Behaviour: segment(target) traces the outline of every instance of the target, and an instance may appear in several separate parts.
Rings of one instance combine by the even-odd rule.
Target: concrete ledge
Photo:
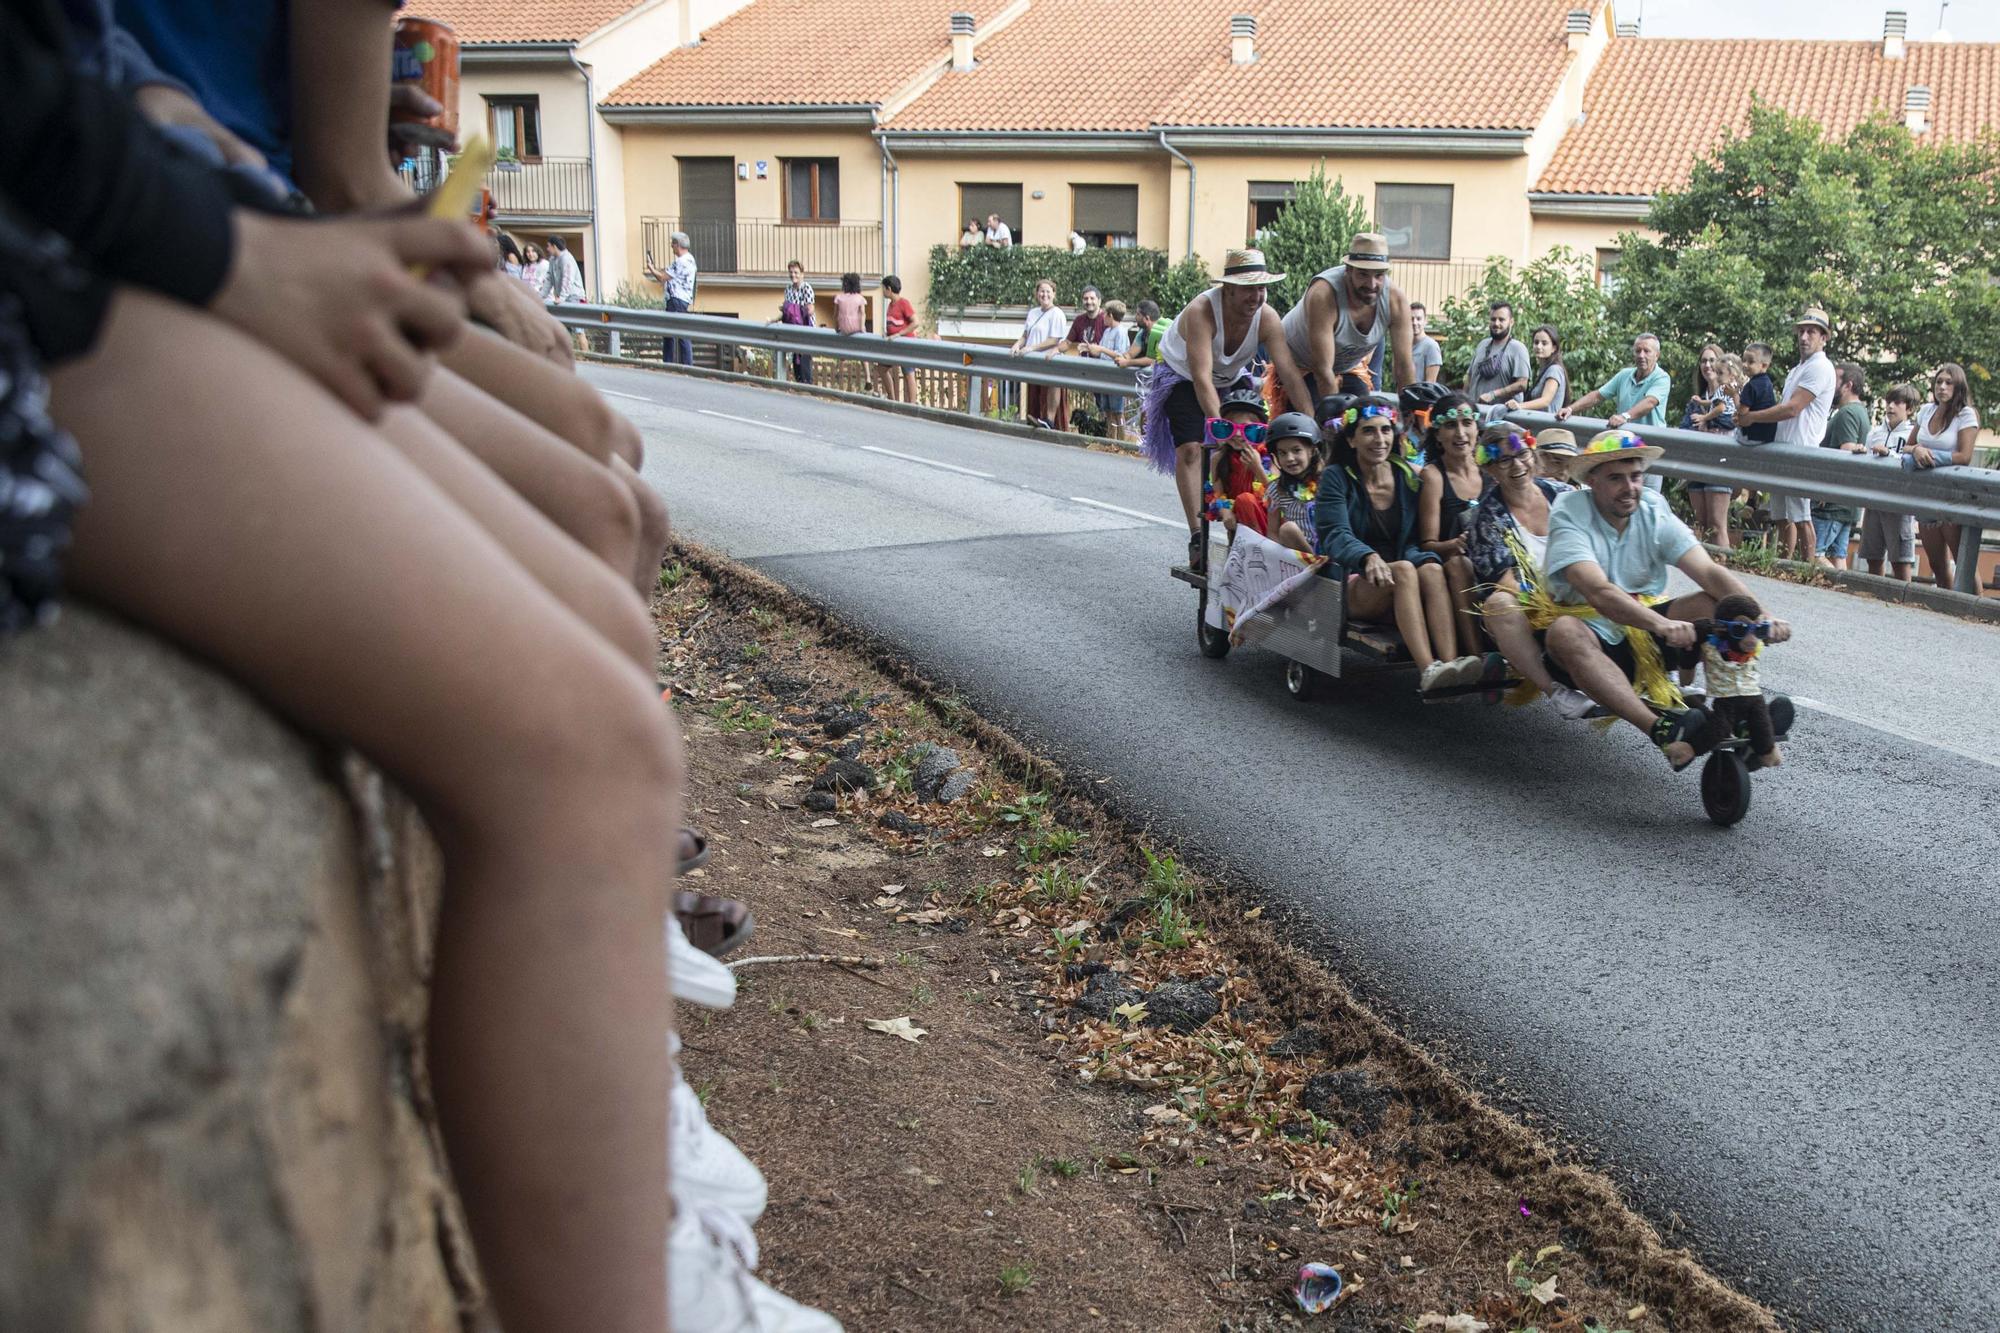
[[[2000,624],[2000,600],[1938,588],[1934,584],[1904,581],[1855,570],[1837,570],[1790,560],[1774,561],[1777,568],[1796,582],[1809,583],[1823,581],[1845,591],[1880,601],[1923,608],[1966,620]],[[1704,541],[1708,553],[1737,572],[1755,574],[1759,572],[1733,563],[1729,558],[1731,553]]]
[[[111,618],[74,605],[55,627],[0,640],[0,725],[9,758],[0,771],[0,1010],[8,1037],[0,1050],[0,1329],[228,1333],[455,1333],[477,1296],[457,1208],[431,1128],[420,1040],[438,885],[437,859],[411,810],[358,763],[338,764],[212,670]]]

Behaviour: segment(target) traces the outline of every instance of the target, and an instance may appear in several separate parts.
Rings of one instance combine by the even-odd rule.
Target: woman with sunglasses
[[[1432,410],[1424,454],[1426,461],[1419,478],[1418,539],[1422,549],[1440,558],[1457,616],[1459,640],[1469,649],[1480,642],[1472,603],[1473,567],[1466,553],[1466,535],[1486,482],[1474,459],[1474,443],[1478,433],[1478,410],[1465,395],[1453,393],[1440,400]]]
[[[1486,666],[1482,656],[1459,657],[1451,600],[1439,557],[1420,548],[1417,538],[1418,483],[1409,463],[1400,456],[1396,441],[1396,402],[1385,394],[1369,394],[1346,413],[1344,434],[1353,460],[1323,470],[1314,509],[1318,552],[1329,559],[1328,574],[1345,580],[1349,619],[1393,622],[1420,671],[1419,690],[1426,693],[1478,681]]]
[[[1476,461],[1490,483],[1467,535],[1467,552],[1477,584],[1475,592],[1485,594],[1479,610],[1486,630],[1510,666],[1549,699],[1566,718],[1582,718],[1594,705],[1588,695],[1554,681],[1543,660],[1542,649],[1518,601],[1521,592],[1541,585],[1552,501],[1571,487],[1536,474],[1536,440],[1506,423],[1493,423],[1482,432],[1475,451]]]

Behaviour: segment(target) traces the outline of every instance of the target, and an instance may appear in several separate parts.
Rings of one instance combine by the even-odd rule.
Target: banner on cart
[[[1264,637],[1259,627],[1269,627],[1269,618],[1253,624],[1256,618],[1288,603],[1310,584],[1323,560],[1271,541],[1245,526],[1239,526],[1206,607],[1210,626],[1229,631],[1237,643],[1257,643]]]

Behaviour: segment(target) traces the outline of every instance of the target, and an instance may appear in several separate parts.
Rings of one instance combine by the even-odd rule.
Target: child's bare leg
[[[511,1333],[580,1329],[658,1332],[664,1325],[666,1067],[661,1035],[671,1019],[660,930],[674,862],[670,810],[680,803],[679,741],[644,675],[543,589],[411,464],[288,363],[213,319],[154,297],[120,296],[96,355],[55,375],[55,414],[82,442],[94,495],[77,526],[71,573],[74,588],[218,664],[307,730],[349,742],[382,765],[419,803],[445,851],[448,881],[435,968],[431,1059],[446,1139],[501,1320]]]
[[[657,635],[643,603],[631,593],[625,570],[616,570],[594,556],[420,410],[405,407],[387,411],[377,429],[511,555],[530,575],[650,675],[658,651]],[[564,446],[556,446],[579,466],[605,472]]]
[[[450,371],[440,368],[417,403],[419,409],[527,500],[627,580],[636,566],[641,522],[633,495],[605,464],[591,459],[523,414],[502,403]]]
[[[1275,540],[1292,549],[1308,554],[1313,554],[1314,542],[1295,521],[1284,521],[1279,527]]]

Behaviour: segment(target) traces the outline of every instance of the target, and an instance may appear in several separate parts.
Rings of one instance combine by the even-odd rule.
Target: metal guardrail
[[[1668,427],[1626,426],[1666,452],[1656,468],[1667,475],[1749,489],[1807,494],[1820,501],[1895,512],[1961,525],[1955,590],[1978,594],[1978,553],[1985,529],[2000,529],[2000,471],[1967,466],[1907,471],[1880,459],[1814,447],[1738,444],[1733,438]],[[609,333],[611,355],[620,355],[619,334],[628,333],[771,351],[774,379],[789,378],[789,355],[798,354],[964,374],[974,381],[968,403],[978,407],[982,380],[1044,385],[1084,393],[1128,396],[1137,392],[1133,372],[1098,359],[1045,355],[1015,356],[1003,348],[923,339],[841,334],[830,328],[758,324],[724,317],[613,306],[563,305],[550,308],[569,327]],[[1532,431],[1562,424],[1582,440],[1607,427],[1601,419],[1574,417],[1560,423],[1548,413],[1521,412],[1507,418]]]
[[[1921,519],[1960,524],[1955,590],[1979,594],[1977,562],[1984,529],[2000,529],[2000,471],[1966,465],[1907,471],[1887,460],[1832,449],[1771,444],[1743,445],[1730,436],[1629,424],[1622,428],[1667,451],[1655,466],[1662,474],[1752,490],[1802,493],[1822,502],[1911,514]],[[1506,419],[1533,432],[1561,424],[1583,442],[1608,426],[1600,419],[1573,417],[1560,422],[1547,412],[1516,412]]]

